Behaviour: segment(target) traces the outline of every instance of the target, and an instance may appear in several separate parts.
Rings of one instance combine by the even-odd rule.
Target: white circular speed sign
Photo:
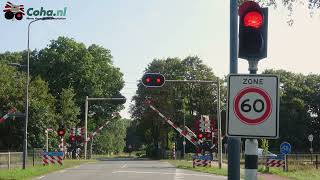
[[[243,137],[248,138],[269,138],[271,139],[278,138],[279,132],[279,78],[275,75],[255,75],[247,74],[243,75],[239,74],[232,74],[228,76],[228,80],[227,125],[226,123],[227,136]]]
[[[313,135],[311,133],[308,137],[308,139],[311,143],[313,140]]]
[[[243,89],[235,96],[233,104],[234,112],[236,116],[237,116],[239,120],[248,125],[255,125],[260,124],[267,120],[271,113],[272,109],[272,102],[269,94],[264,90],[258,87],[247,87]]]

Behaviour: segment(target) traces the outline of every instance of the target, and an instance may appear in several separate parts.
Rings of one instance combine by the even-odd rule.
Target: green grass
[[[291,165],[291,170],[289,165],[289,167],[289,171],[287,172],[285,172],[281,169],[283,168],[270,168],[269,172],[268,173],[273,174],[295,180],[320,180],[320,169],[316,169],[313,167],[307,167],[309,168],[303,167],[305,168],[297,167],[292,167]],[[261,172],[266,173],[261,167],[259,170],[259,172]]]
[[[15,168],[8,170],[6,169],[0,170],[0,180],[22,180],[31,179],[31,178],[47,174],[51,172],[57,171],[63,169],[68,168],[88,162],[93,162],[96,160],[64,160],[64,164],[62,166],[60,165],[51,165],[47,166],[39,165],[32,167],[28,167],[24,170],[22,170],[20,166],[20,168]]]
[[[227,169],[225,168],[220,169],[217,167],[197,167],[193,168],[192,163],[184,160],[165,160],[178,168],[191,170],[196,171],[208,173],[214,174],[218,175],[227,176]]]

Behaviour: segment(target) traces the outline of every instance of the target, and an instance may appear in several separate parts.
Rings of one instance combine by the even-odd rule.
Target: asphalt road
[[[226,177],[218,176],[210,174],[203,173],[186,170],[178,169],[174,167],[168,163],[164,162],[147,160],[123,159],[101,159],[103,160],[93,163],[83,164],[79,166],[63,170],[56,172],[43,176],[34,179],[49,180],[195,180],[193,179],[202,180],[226,180]]]

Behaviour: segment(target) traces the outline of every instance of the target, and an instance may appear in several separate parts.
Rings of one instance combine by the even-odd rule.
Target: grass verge
[[[312,167],[308,169],[292,169],[287,172],[285,172],[281,169],[283,168],[270,168],[269,172],[268,173],[277,175],[288,179],[299,180],[320,180],[320,170],[318,169],[313,168]],[[266,173],[261,167],[259,170],[259,172]]]
[[[64,164],[62,166],[60,165],[48,165],[50,166],[37,165],[33,167],[28,167],[24,170],[20,169],[22,168],[18,168],[10,169],[11,170],[6,169],[0,170],[0,180],[25,180],[33,178],[39,176],[47,174],[51,172],[57,171],[63,169],[72,167],[78,165],[88,162],[93,162],[96,160],[64,160]]]
[[[214,174],[218,175],[227,176],[227,169],[225,168],[220,169],[217,167],[197,167],[193,168],[192,163],[185,160],[165,160],[168,162],[178,168],[191,170],[196,171],[208,173]]]

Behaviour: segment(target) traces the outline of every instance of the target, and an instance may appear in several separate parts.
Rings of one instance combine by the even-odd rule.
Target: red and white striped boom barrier
[[[273,159],[267,159],[266,164],[267,167],[285,167],[285,160]]]
[[[11,109],[10,109],[8,113],[2,117],[0,119],[0,123],[3,123],[9,116],[11,114],[15,113],[17,110],[15,107]]]
[[[96,130],[96,131],[90,134],[87,140],[87,142],[91,140],[92,138],[93,137],[101,131],[104,127],[110,123],[110,121],[107,121],[107,122],[97,129]]]
[[[198,166],[206,167],[207,166],[211,167],[211,160],[205,160],[197,159],[193,159],[193,167]]]
[[[194,135],[189,135],[189,131],[187,130],[183,130],[180,128],[175,124],[168,118],[165,116],[160,112],[155,107],[150,104],[150,101],[146,101],[146,102],[153,111],[154,111],[161,117],[170,125],[176,130],[183,136],[193,144],[196,146],[200,145],[199,144],[198,139],[193,136]]]
[[[64,153],[62,152],[45,152],[41,155],[42,157],[43,165],[55,164],[57,163],[61,165],[63,165],[63,159]]]

